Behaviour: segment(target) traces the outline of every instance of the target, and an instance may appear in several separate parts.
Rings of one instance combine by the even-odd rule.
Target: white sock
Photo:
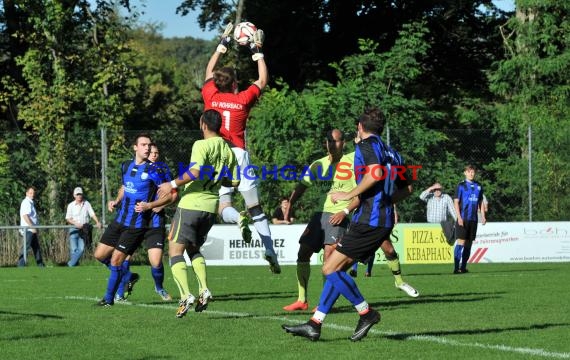
[[[363,302],[355,306],[356,311],[360,314],[361,313],[369,308],[369,304],[365,301],[363,301]]]
[[[253,218],[254,226],[260,237],[262,241],[267,253],[271,255],[275,255],[275,253],[273,245],[273,241],[271,237],[271,234],[268,221],[265,217],[267,217],[263,213]],[[256,219],[264,219],[262,220],[256,221]]]
[[[230,206],[231,207],[227,207],[222,210],[222,218],[224,222],[229,223],[237,223],[239,219],[239,212],[234,208]]]
[[[324,322],[325,319],[327,314],[321,312],[317,310],[314,314],[313,313],[312,319],[316,320],[319,324],[320,323]]]

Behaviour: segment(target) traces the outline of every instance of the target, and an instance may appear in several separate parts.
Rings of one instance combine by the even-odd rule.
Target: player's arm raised
[[[231,37],[233,26],[231,22],[225,26],[226,28],[221,36],[220,43],[218,44],[207,65],[205,73],[205,80],[212,78],[214,73],[214,69],[218,61],[220,56],[227,51],[227,47],[228,47],[231,41]]]
[[[265,37],[263,30],[259,29],[255,32],[252,41],[249,46],[252,53],[252,59],[257,62],[258,66],[258,79],[253,83],[261,89],[262,89],[267,85],[268,79],[268,71],[267,66],[265,62],[264,55],[262,51],[262,48]]]

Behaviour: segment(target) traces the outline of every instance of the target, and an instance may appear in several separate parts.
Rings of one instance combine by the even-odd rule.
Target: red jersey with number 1
[[[222,137],[228,141],[234,146],[245,149],[245,134],[246,124],[250,110],[261,94],[261,89],[255,84],[251,85],[247,89],[236,94],[232,93],[220,93],[212,78],[205,82],[201,91],[205,106],[204,110],[215,109],[222,115],[222,124],[220,132]]]

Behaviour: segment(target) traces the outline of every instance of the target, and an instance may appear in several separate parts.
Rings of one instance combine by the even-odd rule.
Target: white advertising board
[[[512,223],[488,223],[484,225],[479,224],[476,239],[473,244],[469,263],[559,262],[570,261],[570,222],[514,222]],[[244,242],[237,226],[224,224],[213,226],[201,251],[209,265],[268,265],[264,259],[265,249],[253,225],[250,225],[253,239],[249,245]],[[399,240],[394,244],[399,254],[401,263],[453,263],[453,249],[440,237],[441,229],[437,224],[419,224],[398,224],[396,230]],[[270,225],[274,244],[281,265],[295,265],[299,246],[298,241],[307,224],[296,224],[292,225]],[[311,259],[311,264],[321,264],[320,255],[314,254]],[[426,235],[417,237],[420,233]],[[186,262],[190,264],[188,257]]]
[[[570,261],[570,222],[514,222],[512,223],[489,223],[485,225],[478,224],[477,237],[472,246],[470,262],[475,263],[489,263],[493,262],[506,263],[529,262],[563,262]]]
[[[208,265],[266,265],[269,263],[264,259],[265,253],[265,249],[261,240],[253,225],[249,225],[252,232],[252,241],[249,245],[243,241],[237,225],[231,225],[225,224],[213,226],[208,235],[205,244],[201,247],[201,252],[204,256]],[[292,225],[270,225],[274,247],[281,265],[292,265],[296,264],[298,250],[299,246],[298,241],[307,224],[294,224]],[[318,255],[314,255],[311,260],[311,264],[317,264]],[[190,264],[187,256],[185,256],[188,264]]]

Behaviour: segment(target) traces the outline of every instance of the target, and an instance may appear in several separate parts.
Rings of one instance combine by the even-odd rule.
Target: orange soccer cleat
[[[308,303],[297,300],[297,301],[287,306],[286,306],[282,308],[286,311],[304,311],[308,310]]]

